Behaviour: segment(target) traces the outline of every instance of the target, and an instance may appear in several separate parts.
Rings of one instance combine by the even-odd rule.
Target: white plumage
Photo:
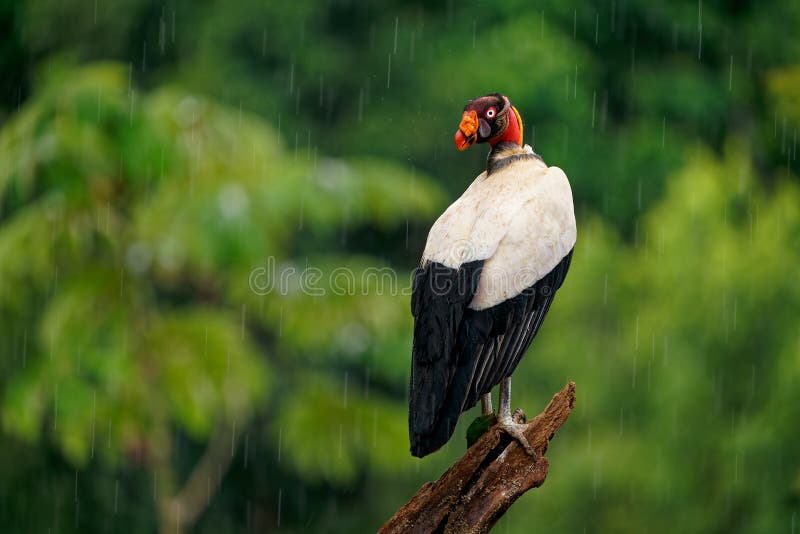
[[[477,310],[485,309],[518,295],[546,275],[570,252],[576,241],[576,225],[571,188],[564,172],[559,167],[549,167],[538,158],[525,158],[487,175],[486,171],[479,175],[459,199],[454,202],[436,221],[430,231],[422,259],[423,265],[432,261],[457,269],[464,263],[476,260],[485,260],[477,292],[468,307]]]

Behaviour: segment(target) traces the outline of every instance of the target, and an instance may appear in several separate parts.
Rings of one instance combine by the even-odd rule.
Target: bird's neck
[[[493,148],[501,143],[515,143],[519,146],[523,146],[523,125],[521,117],[515,106],[511,106],[508,126],[502,135],[488,142]]]
[[[487,161],[487,175],[491,175],[496,172],[518,161],[527,160],[538,160],[544,164],[544,160],[528,146],[522,147],[516,143],[512,142],[502,142],[494,146],[490,152]]]

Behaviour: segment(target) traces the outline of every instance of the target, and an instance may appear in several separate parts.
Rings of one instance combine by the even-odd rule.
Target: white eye
[[[494,118],[496,113],[495,109],[493,108],[489,108],[486,112],[486,117],[489,118]]]

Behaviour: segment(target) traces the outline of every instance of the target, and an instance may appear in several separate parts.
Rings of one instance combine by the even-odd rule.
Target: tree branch
[[[408,532],[423,533],[483,533],[488,531],[517,499],[528,490],[542,485],[547,475],[549,463],[544,456],[550,441],[568,417],[575,403],[575,383],[570,382],[554,396],[544,411],[527,424],[524,434],[536,452],[535,458],[527,454],[519,444],[495,426],[491,427],[473,446],[434,483],[428,482],[380,528],[379,534]]]
[[[197,519],[210,503],[211,496],[216,490],[230,466],[234,453],[231,434],[231,430],[226,426],[221,426],[215,429],[201,458],[193,468],[191,474],[177,494],[162,501],[160,513],[161,519],[160,529],[161,533],[172,532],[180,532],[191,529]]]

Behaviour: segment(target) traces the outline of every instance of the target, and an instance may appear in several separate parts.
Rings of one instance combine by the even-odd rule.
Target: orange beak
[[[463,113],[459,128],[455,134],[454,139],[455,144],[458,150],[463,151],[476,142],[479,123],[476,111],[470,110]]]

